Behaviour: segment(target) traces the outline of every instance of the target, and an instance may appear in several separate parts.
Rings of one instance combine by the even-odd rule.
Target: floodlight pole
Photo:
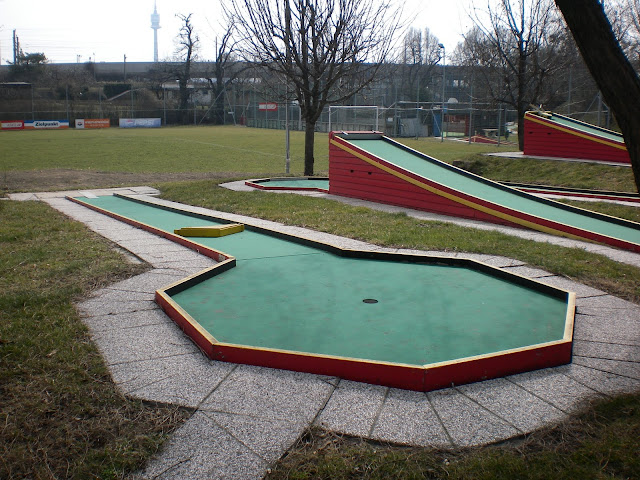
[[[285,128],[286,132],[285,137],[285,148],[286,152],[285,169],[285,173],[289,175],[290,169],[290,140],[289,117],[288,92],[288,83],[286,83],[285,104]]]
[[[445,78],[446,56],[446,52],[444,44],[440,43],[438,46],[442,49],[443,66],[442,75],[442,102],[441,125],[441,143],[444,139],[444,126],[445,104]]]

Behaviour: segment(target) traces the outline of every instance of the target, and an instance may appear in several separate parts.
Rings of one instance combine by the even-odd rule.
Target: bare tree
[[[234,23],[229,23],[224,29],[223,35],[215,38],[215,59],[213,70],[209,73],[207,78],[213,97],[213,103],[214,123],[220,124],[224,122],[224,102],[228,87],[232,84],[247,70],[254,67],[251,64],[238,61],[236,43],[234,36],[235,27]]]
[[[191,77],[191,67],[196,58],[199,45],[199,38],[195,31],[191,20],[192,14],[184,15],[180,13],[175,16],[183,22],[177,38],[178,47],[176,51],[176,56],[181,65],[175,72],[179,88],[179,108],[182,113],[183,123],[188,123],[188,106],[189,98],[188,83]]]
[[[245,60],[261,66],[269,75],[263,79],[271,84],[275,96],[284,84],[298,101],[305,124],[305,142],[304,175],[314,175],[314,140],[316,124],[326,104],[342,102],[361,90],[370,83],[392,47],[392,40],[398,26],[398,16],[392,9],[389,0],[230,0],[226,10],[227,16],[235,21],[242,40],[242,54]]]
[[[486,9],[475,8],[471,17],[476,26],[466,40],[474,40],[479,43],[472,49],[473,42],[468,42],[471,63],[481,66],[487,66],[485,74],[494,72],[494,79],[488,83],[493,99],[510,105],[517,111],[519,133],[519,148],[524,149],[524,114],[530,104],[537,104],[546,81],[557,71],[563,68],[563,59],[558,48],[557,37],[563,33],[551,0],[499,0],[496,6],[488,4]]]
[[[597,0],[554,0],[562,13],[584,60],[614,115],[623,134],[630,157],[636,185],[640,192],[640,115],[640,79],[625,55],[615,35],[602,4]]]
[[[416,101],[421,99],[426,100],[424,96],[420,94],[420,88],[423,84],[423,80],[429,77],[432,70],[438,63],[441,59],[442,50],[439,46],[440,42],[436,36],[432,34],[427,27],[424,31],[414,28],[410,28],[404,36],[402,47],[398,61],[402,66],[402,75],[401,77],[404,88],[404,95],[411,99],[413,95],[417,95]]]
[[[623,23],[629,26],[628,35],[628,45],[626,53],[627,57],[632,63],[636,71],[640,70],[640,0],[630,0],[629,4],[625,11]]]

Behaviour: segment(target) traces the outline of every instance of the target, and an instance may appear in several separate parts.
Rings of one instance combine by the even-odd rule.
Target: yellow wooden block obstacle
[[[193,227],[184,227],[179,229],[175,229],[173,233],[186,237],[220,237],[241,232],[245,229],[243,224],[227,224],[229,225]]]

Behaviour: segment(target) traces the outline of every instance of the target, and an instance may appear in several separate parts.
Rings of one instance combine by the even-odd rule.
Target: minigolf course
[[[620,133],[590,124],[562,115],[545,111],[530,111],[525,113],[524,122],[524,154],[530,156],[537,156],[598,161],[625,164],[630,164],[630,158],[623,137]]]
[[[156,301],[210,359],[313,373],[419,391],[427,391],[571,362],[575,305],[575,294],[468,259],[350,250],[261,227],[245,224],[244,229],[223,237],[187,237],[174,233],[183,227],[216,228],[227,224],[217,217],[148,197],[105,196],[96,198],[74,198],[75,202],[179,243],[216,260],[215,266],[156,291]]]
[[[380,133],[372,132],[332,132],[330,136],[329,175],[330,193],[454,216],[531,229],[575,239],[601,243],[640,253],[640,224],[588,211],[536,196],[484,178],[450,165],[398,143]]]

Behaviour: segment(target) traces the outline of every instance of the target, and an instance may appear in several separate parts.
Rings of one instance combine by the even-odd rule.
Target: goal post
[[[379,119],[380,111],[385,109],[383,107],[375,106],[329,106],[328,123],[328,131],[331,132],[333,127],[341,130],[372,130],[379,131]]]

